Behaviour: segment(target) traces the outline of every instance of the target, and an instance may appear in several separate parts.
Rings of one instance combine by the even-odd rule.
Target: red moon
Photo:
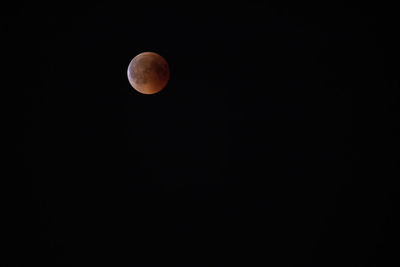
[[[152,52],[144,52],[139,54],[133,58],[128,67],[128,79],[132,87],[139,92],[143,94],[153,94],[157,93],[163,89],[167,85],[170,75],[169,66],[167,62],[163,57],[156,53]]]

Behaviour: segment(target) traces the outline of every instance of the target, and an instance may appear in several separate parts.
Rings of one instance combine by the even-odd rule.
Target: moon
[[[128,79],[132,87],[139,92],[143,94],[154,94],[160,92],[167,84],[169,80],[170,75],[169,66],[167,62],[163,57],[156,53],[152,52],[143,52],[134,57],[131,61],[128,67]]]

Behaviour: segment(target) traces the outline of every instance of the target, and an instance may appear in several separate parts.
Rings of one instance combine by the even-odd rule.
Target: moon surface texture
[[[163,57],[156,53],[152,52],[143,52],[134,57],[130,63],[128,67],[128,78],[130,83],[134,89],[141,93],[146,94],[153,94],[157,93],[163,89],[167,85],[170,75],[169,66],[167,62]]]

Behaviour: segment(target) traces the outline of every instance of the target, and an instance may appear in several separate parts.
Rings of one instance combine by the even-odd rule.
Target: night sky
[[[303,6],[254,5],[232,4],[222,7],[192,3],[182,6],[166,5],[106,4],[100,1],[81,5],[57,4],[47,5],[23,4],[9,17],[15,30],[25,29],[35,46],[37,60],[29,67],[40,73],[38,87],[24,90],[23,140],[19,148],[24,157],[19,166],[29,182],[29,202],[34,215],[20,225],[31,224],[29,232],[33,238],[23,242],[28,253],[16,254],[16,261],[23,259],[37,266],[214,266],[384,266],[400,261],[396,255],[399,250],[399,189],[396,185],[399,141],[399,101],[398,28],[393,7]],[[143,95],[133,90],[127,79],[127,66],[134,56],[146,50],[158,53],[168,61],[171,73],[170,81],[164,90],[154,95]]]

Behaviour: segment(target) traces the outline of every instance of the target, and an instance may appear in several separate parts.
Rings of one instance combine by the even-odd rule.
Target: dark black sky
[[[20,149],[24,156],[22,168],[31,185],[33,238],[28,244],[28,261],[43,266],[92,266],[104,263],[110,266],[256,266],[386,266],[397,259],[399,231],[396,226],[399,222],[395,166],[398,160],[394,153],[398,146],[398,106],[399,88],[395,18],[391,8],[335,6],[316,6],[232,5],[221,7],[190,4],[178,7],[153,5],[145,6],[96,3],[84,5],[21,5],[10,18],[12,29],[24,29],[34,46],[37,59],[30,67],[40,72],[38,87],[24,89],[24,139]],[[167,59],[171,70],[171,81],[161,93],[150,96],[133,91],[127,80],[127,66],[134,56],[145,51],[155,51]]]

